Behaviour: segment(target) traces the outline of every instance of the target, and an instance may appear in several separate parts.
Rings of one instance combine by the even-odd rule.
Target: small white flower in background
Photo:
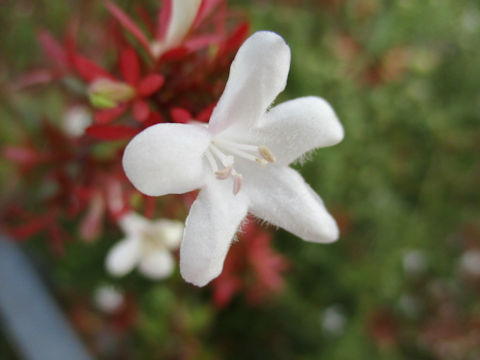
[[[169,21],[166,33],[164,39],[160,40],[154,40],[151,45],[151,52],[154,57],[157,58],[167,51],[181,44],[191,27],[195,19],[202,1],[203,0],[174,0],[171,5],[172,7]]]
[[[101,311],[107,314],[112,314],[116,312],[121,308],[124,303],[124,296],[119,290],[112,286],[105,285],[96,289],[93,296],[93,300],[96,307]]]
[[[404,255],[403,260],[403,266],[406,273],[412,276],[424,274],[427,268],[427,264],[426,259],[424,253],[420,250],[410,250]]]
[[[468,250],[461,256],[460,261],[460,267],[463,272],[471,276],[480,278],[480,250]]]
[[[186,192],[202,188],[188,215],[180,255],[180,271],[185,280],[201,287],[221,273],[224,260],[232,240],[242,221],[249,213],[287,230],[307,241],[326,243],[335,241],[339,234],[337,225],[318,196],[295,170],[291,169],[288,165],[315,148],[334,145],[343,139],[343,129],[330,105],[320,97],[306,97],[288,101],[267,110],[276,97],[285,87],[290,64],[290,49],[280,36],[272,32],[262,31],[254,34],[241,46],[231,66],[229,78],[224,91],[210,119],[208,127],[191,124],[162,124],[151,126],[136,136],[127,146],[124,153],[123,164],[127,176],[139,191],[152,196]]]
[[[106,260],[106,267],[108,272],[114,276],[122,276],[129,273],[136,265],[142,274],[151,279],[162,279],[171,275],[175,266],[175,262],[171,252],[175,250],[179,247],[182,237],[184,227],[182,223],[177,221],[164,219],[152,221],[132,212],[125,215],[120,219],[119,224],[126,236],[111,249]]]
[[[323,312],[321,320],[323,330],[331,335],[335,336],[339,336],[344,332],[347,321],[341,307],[335,305],[329,307]]]
[[[85,133],[85,129],[92,124],[92,116],[87,107],[79,105],[71,107],[67,110],[63,117],[62,122],[62,127],[66,134],[72,137],[77,137],[81,136]]]

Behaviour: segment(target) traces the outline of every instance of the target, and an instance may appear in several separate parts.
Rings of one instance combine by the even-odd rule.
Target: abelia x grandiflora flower
[[[162,279],[171,275],[174,269],[174,258],[170,252],[177,249],[181,241],[184,227],[182,223],[174,220],[161,219],[154,221],[149,220],[133,212],[129,212],[119,219],[119,224],[126,236],[111,249],[106,260],[106,267],[108,272],[114,276],[122,276],[131,271],[134,267],[138,265],[140,272],[147,277],[153,279]]]
[[[332,146],[343,139],[343,129],[330,105],[320,97],[304,97],[282,103],[268,110],[277,95],[285,88],[290,64],[290,49],[280,36],[272,32],[262,31],[254,34],[241,46],[231,66],[228,82],[207,126],[192,124],[160,124],[149,127],[132,139],[125,149],[123,163],[126,175],[139,191],[152,196],[183,193],[200,188],[201,190],[188,215],[180,254],[180,271],[185,280],[201,287],[220,274],[230,244],[242,221],[249,213],[287,230],[307,241],[327,243],[337,240],[339,232],[335,221],[325,208],[323,202],[297,172],[288,165],[307,152],[319,147]]]

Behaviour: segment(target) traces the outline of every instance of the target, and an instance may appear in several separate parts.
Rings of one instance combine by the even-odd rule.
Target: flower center
[[[211,142],[205,154],[211,168],[215,174],[217,179],[221,180],[225,180],[231,177],[233,178],[233,192],[235,195],[241,190],[243,183],[243,176],[235,170],[234,165],[236,157],[246,160],[258,163],[262,167],[268,164],[276,161],[275,157],[268,147],[264,145],[259,146],[250,144],[246,144],[235,142],[221,138],[214,138]]]
[[[151,229],[147,229],[149,230],[144,230],[142,233],[142,238],[143,252],[148,253],[156,249],[157,249],[161,248],[165,246],[163,240],[162,233],[158,231],[155,231]]]

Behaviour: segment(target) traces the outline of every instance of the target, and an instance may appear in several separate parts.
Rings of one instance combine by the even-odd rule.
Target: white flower
[[[329,243],[339,238],[337,225],[324,206],[323,202],[298,173],[288,165],[312,149],[337,144],[343,137],[343,129],[330,105],[323,99],[316,97],[305,97],[283,103],[266,111],[276,97],[285,87],[290,63],[290,50],[282,38],[273,32],[256,32],[241,46],[231,66],[229,79],[207,127],[189,124],[160,124],[148,128],[136,136],[127,146],[124,153],[123,164],[127,176],[140,192],[154,196],[187,192],[197,188],[201,190],[188,215],[180,255],[180,271],[185,280],[199,286],[203,286],[220,274],[227,251],[238,228],[248,212],[275,225],[283,228],[308,241]]]
[[[153,41],[151,45],[151,52],[155,58],[157,58],[167,51],[181,44],[191,27],[195,19],[202,1],[203,0],[173,0],[171,6],[171,11],[167,29],[164,39]]]
[[[66,134],[72,137],[78,137],[84,134],[86,128],[92,124],[92,117],[87,107],[78,105],[70,108],[67,111],[64,115],[62,121],[63,128]]]
[[[174,260],[170,251],[177,249],[182,238],[183,230],[183,223],[176,221],[163,219],[152,221],[132,212],[125,215],[120,219],[119,224],[126,235],[126,237],[115,245],[110,251],[106,260],[106,267],[109,273],[115,276],[122,276],[129,273],[137,264],[141,273],[152,279],[160,279],[168,277],[173,272],[174,266]]]
[[[460,261],[460,267],[463,272],[474,277],[480,277],[480,250],[468,250],[461,256]]]
[[[345,315],[340,306],[334,305],[329,307],[323,312],[321,321],[323,330],[327,333],[334,336],[339,336],[344,332],[347,321]]]
[[[112,286],[108,285],[103,285],[96,289],[93,295],[94,304],[98,309],[107,314],[112,314],[118,311],[124,303],[124,296],[119,290]]]

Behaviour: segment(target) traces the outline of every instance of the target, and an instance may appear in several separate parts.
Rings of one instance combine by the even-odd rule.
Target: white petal
[[[140,272],[151,279],[156,280],[165,278],[171,275],[174,269],[174,261],[172,255],[168,251],[164,250],[157,250],[159,251],[154,251],[148,254],[144,255],[140,262],[139,267]]]
[[[149,220],[138,214],[133,212],[129,212],[120,218],[118,223],[123,232],[128,235],[132,237],[141,236],[144,231],[148,228],[150,224]]]
[[[187,34],[192,24],[195,19],[202,0],[173,0],[172,11],[168,26],[165,42],[166,49],[170,49],[175,46],[179,45]]]
[[[258,124],[258,130],[254,136],[258,136],[258,142],[266,145],[272,152],[280,164],[289,164],[305,153],[316,148],[334,145],[341,141],[344,135],[343,128],[331,106],[324,99],[312,96],[300,98],[282,103],[272,108]]]
[[[131,238],[123,240],[114,245],[114,246],[109,252],[106,259],[106,268],[109,273],[114,276],[122,276],[126,274],[132,270],[134,266],[138,263],[140,257],[141,251],[141,244],[139,240]]]
[[[247,127],[258,120],[265,112],[280,92],[285,88],[290,64],[290,49],[283,39],[274,32],[262,31],[255,33],[243,43],[231,65],[229,78],[224,91],[211,117],[209,128],[212,133],[217,133],[235,123]]]
[[[180,271],[185,280],[197,286],[203,286],[221,273],[224,260],[232,240],[242,220],[247,215],[247,204],[245,196],[241,192],[235,196],[232,192],[233,183],[229,180],[215,180],[202,189],[193,205],[187,218],[185,231],[180,253]]]
[[[184,223],[179,221],[164,219],[155,221],[154,225],[154,233],[158,233],[161,237],[164,245],[169,249],[174,250],[178,248],[180,244],[183,237]]]
[[[125,149],[123,160],[123,166],[128,178],[139,191],[151,196],[158,196],[173,193],[183,193],[193,190],[202,186],[204,182],[204,169],[203,154],[210,142],[210,137],[206,129],[196,125],[174,124],[157,124],[146,129],[132,139]]]
[[[251,171],[245,181],[245,189],[250,199],[250,212],[254,215],[288,231],[307,241],[328,243],[338,239],[339,231],[335,221],[326,209],[321,199],[304,180],[299,173],[288,167],[278,167],[272,166],[263,170]]]

